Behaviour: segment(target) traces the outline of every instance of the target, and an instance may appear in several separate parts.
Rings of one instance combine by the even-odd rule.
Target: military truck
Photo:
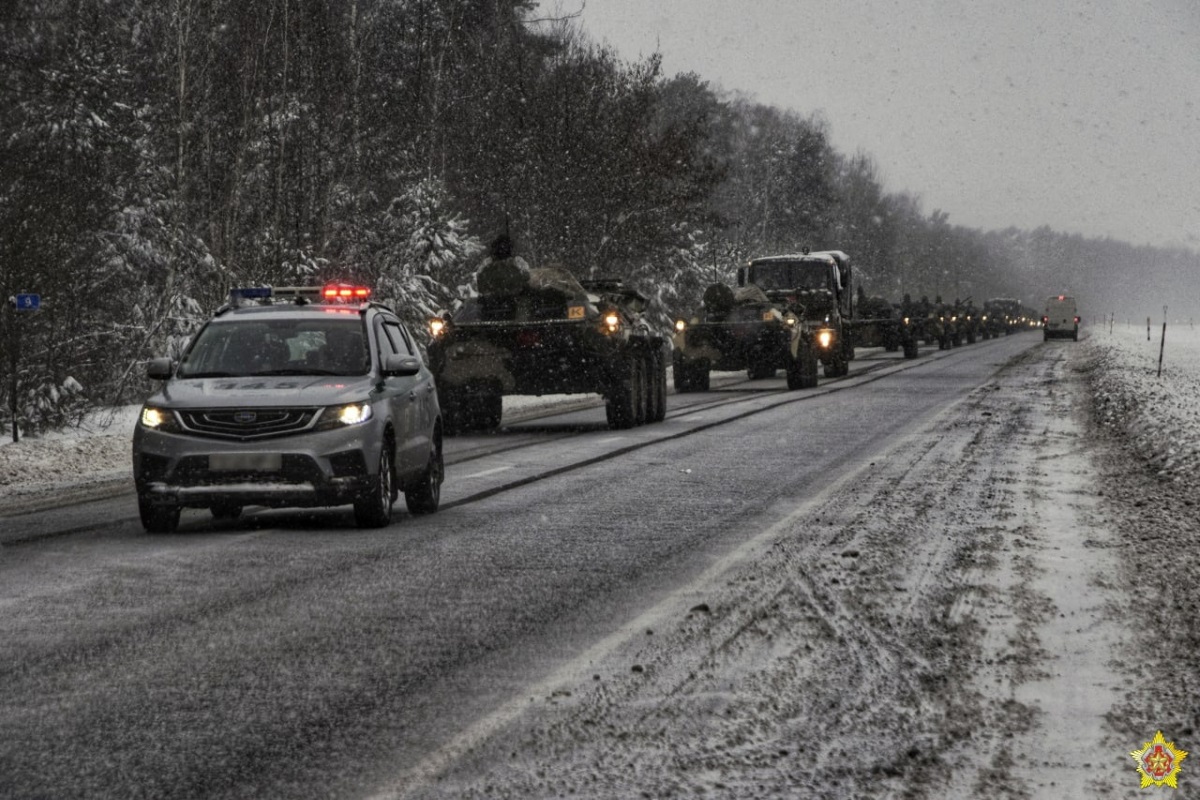
[[[616,280],[580,280],[563,268],[531,268],[518,256],[490,260],[475,276],[479,295],[465,300],[458,309],[431,321],[430,365],[436,381],[446,432],[489,431],[500,427],[503,395],[598,393],[605,397],[607,422],[613,428],[627,428],[664,419],[666,412],[666,373],[665,336],[655,331],[644,316],[647,298]]]

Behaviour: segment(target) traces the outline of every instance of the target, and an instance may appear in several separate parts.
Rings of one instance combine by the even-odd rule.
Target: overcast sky
[[[1141,243],[1184,245],[1200,250],[1200,0],[690,0],[587,0],[580,22],[586,32],[630,61],[660,51],[667,75],[691,71],[722,89],[744,91],[761,102],[825,118],[835,147],[844,154],[864,150],[876,160],[887,190],[918,195],[925,211],[946,210],[952,223],[987,229],[1049,225],[1056,230]],[[562,11],[578,10],[582,0],[562,0]]]

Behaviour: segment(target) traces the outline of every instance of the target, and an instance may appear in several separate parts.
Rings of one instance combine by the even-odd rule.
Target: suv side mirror
[[[403,377],[417,375],[422,367],[419,359],[413,356],[396,354],[390,354],[385,357],[382,371],[385,377]]]
[[[166,357],[161,357],[150,360],[147,365],[147,377],[151,379],[164,380],[171,378],[173,370],[173,363],[171,359]]]

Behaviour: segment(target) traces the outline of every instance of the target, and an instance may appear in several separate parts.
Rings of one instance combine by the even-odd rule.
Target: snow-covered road
[[[630,673],[626,681],[570,681],[535,699],[527,713],[434,785],[415,791],[395,785],[381,797],[794,797],[1083,798],[1132,796],[1140,780],[1130,753],[1160,730],[1186,750],[1196,715],[1182,688],[1196,683],[1196,653],[1162,660],[1136,607],[1158,603],[1165,588],[1126,563],[1131,548],[1124,496],[1160,479],[1137,467],[1115,470],[1127,442],[1098,435],[1091,422],[1089,396],[1108,409],[1121,398],[1152,395],[1138,349],[1126,340],[1095,338],[1089,344],[1051,343],[1014,361],[983,386],[857,474],[804,504],[761,536],[760,551],[709,577],[703,601],[616,657]],[[1136,430],[1168,437],[1179,454],[1196,431],[1178,421],[1132,422]],[[1174,680],[1176,706],[1142,705],[1159,690],[1144,682],[1161,674]],[[1194,586],[1195,559],[1182,559],[1182,577]],[[1161,493],[1185,483],[1172,469]],[[596,675],[617,671],[617,663],[596,664]],[[1161,395],[1178,398],[1166,384],[1154,384]]]
[[[719,552],[685,584],[629,617],[617,630],[531,684],[530,696],[468,723],[423,760],[373,785],[371,797],[775,797],[1082,798],[1139,796],[1139,776],[1130,755],[1160,731],[1182,751],[1193,749],[1200,724],[1194,687],[1200,684],[1200,537],[1195,504],[1200,486],[1200,336],[1185,328],[1168,330],[1162,378],[1157,376],[1158,332],[1120,327],[1088,331],[1083,341],[1038,343],[970,392],[866,460],[855,457],[817,493],[778,501],[738,546]],[[56,489],[127,480],[128,433],[118,429],[95,436],[70,436],[0,447],[0,504],[10,507]],[[1182,798],[1200,790],[1186,762],[1178,779]],[[986,358],[998,347],[985,345],[946,358]],[[852,389],[841,394],[848,412],[865,400]]]

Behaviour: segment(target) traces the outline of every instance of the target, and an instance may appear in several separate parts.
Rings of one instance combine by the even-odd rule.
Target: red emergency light
[[[322,291],[322,297],[326,300],[334,300],[349,301],[353,300],[364,301],[368,299],[372,290],[367,287],[356,286],[341,284],[326,285]]]

